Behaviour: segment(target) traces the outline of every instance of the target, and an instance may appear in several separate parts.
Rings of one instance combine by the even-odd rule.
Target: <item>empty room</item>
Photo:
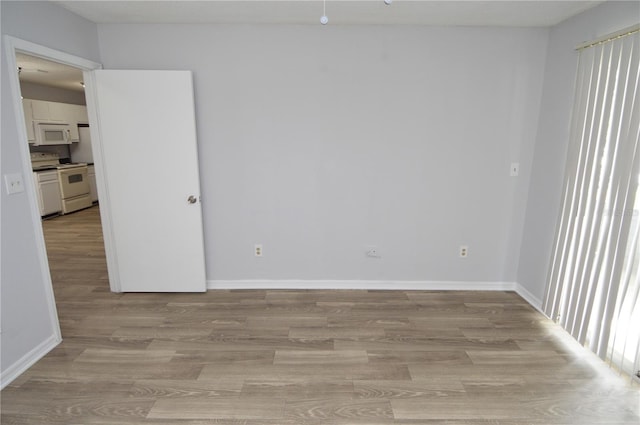
[[[640,3],[636,1],[223,0],[199,1],[1,1],[1,149],[0,424],[280,424],[619,425],[640,423],[640,122]]]

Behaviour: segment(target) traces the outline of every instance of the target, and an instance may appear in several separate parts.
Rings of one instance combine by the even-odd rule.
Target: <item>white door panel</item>
[[[117,272],[120,290],[124,292],[196,292],[206,290],[202,224],[192,76],[189,71],[139,71],[99,70],[93,72],[92,82],[96,112],[92,116],[98,122],[91,122],[92,130],[99,139],[97,146],[102,167],[102,188],[106,189],[105,210],[110,216],[110,233],[115,255],[115,262],[110,263],[110,275]],[[195,196],[198,202],[188,203],[189,196]]]

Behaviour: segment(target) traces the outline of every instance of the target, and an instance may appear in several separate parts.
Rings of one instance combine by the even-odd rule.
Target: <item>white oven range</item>
[[[90,207],[92,204],[90,193],[90,187],[88,175],[88,167],[86,163],[78,163],[60,164],[58,155],[54,153],[31,153],[32,166],[34,171],[53,170],[57,170],[62,210],[62,214],[70,213],[82,209]]]
[[[88,174],[88,168],[86,163],[78,163],[74,164],[62,164],[57,167],[59,180],[62,204],[62,213],[65,214],[89,207],[92,205],[90,194],[90,188]]]

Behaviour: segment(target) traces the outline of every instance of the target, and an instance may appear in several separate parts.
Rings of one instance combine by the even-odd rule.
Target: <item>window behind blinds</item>
[[[638,191],[640,172],[640,99],[639,95],[640,34],[635,27],[615,37],[580,49],[570,141],[563,195],[563,204],[555,242],[544,307],[545,313],[558,322],[581,343],[622,370],[635,375],[640,367],[640,283],[639,265],[640,261],[640,197]]]

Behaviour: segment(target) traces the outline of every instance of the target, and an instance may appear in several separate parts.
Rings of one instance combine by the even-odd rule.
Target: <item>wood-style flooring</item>
[[[64,342],[1,392],[1,424],[12,424],[352,424],[365,425],[400,424],[493,424],[497,425],[536,424],[640,424],[639,389],[595,360],[514,292],[329,291],[252,290],[212,291],[202,294],[114,294],[109,289],[97,207],[43,222]]]

